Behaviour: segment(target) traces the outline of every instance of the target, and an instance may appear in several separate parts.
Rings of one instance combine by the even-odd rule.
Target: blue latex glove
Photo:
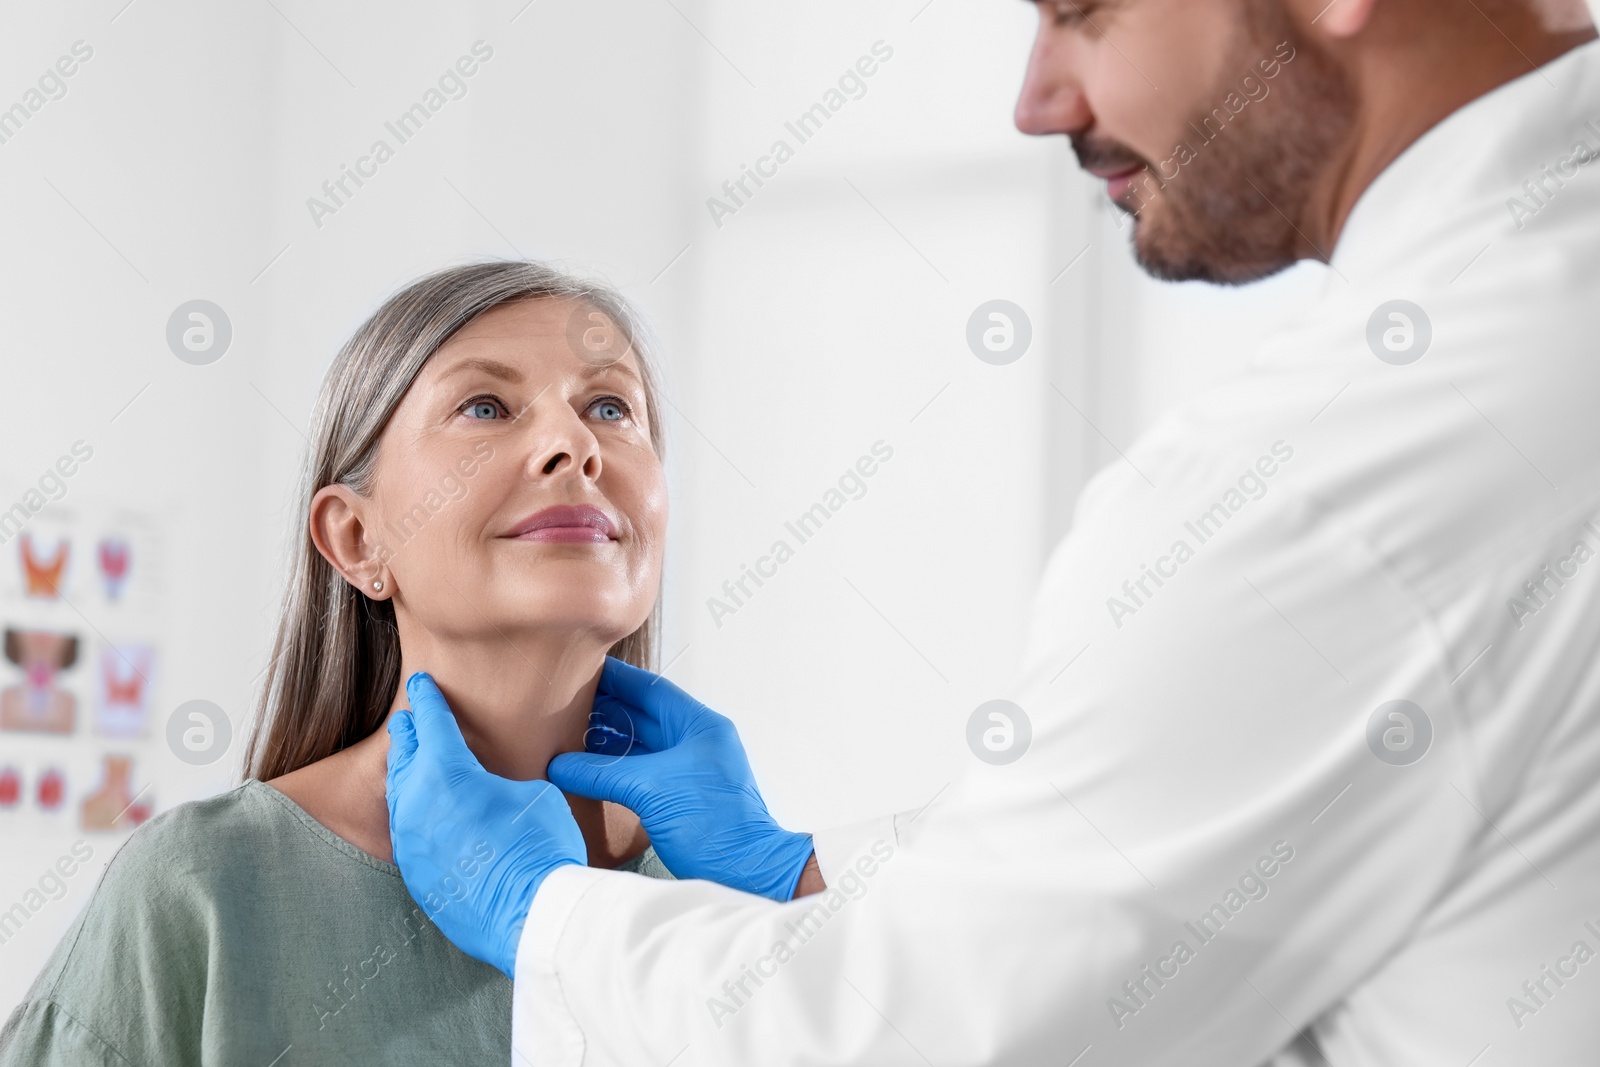
[[[407,680],[411,710],[390,716],[386,787],[393,855],[411,895],[457,948],[512,977],[520,938],[534,895],[546,876],[561,865],[587,863],[587,846],[562,792],[545,780],[513,781],[488,773],[465,744],[455,717],[433,679],[423,672]]]
[[[559,754],[549,763],[548,778],[564,792],[617,803],[638,815],[658,855],[675,877],[705,879],[781,902],[791,900],[812,849],[811,835],[786,831],[768,814],[733,723],[661,677],[608,656],[600,679],[584,753]]]

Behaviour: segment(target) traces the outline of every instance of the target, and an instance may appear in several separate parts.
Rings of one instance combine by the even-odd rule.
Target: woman
[[[388,714],[406,704],[403,680],[425,669],[449,698],[466,741],[487,769],[511,779],[542,778],[553,754],[580,750],[605,654],[647,667],[652,657],[667,505],[654,379],[631,311],[616,294],[529,262],[492,262],[439,271],[392,297],[346,344],[327,375],[315,414],[294,566],[247,759],[252,777],[232,792],[165,812],[133,835],[109,865],[90,902],[0,1036],[0,1064],[424,1064],[509,1062],[511,984],[504,975],[451,946],[410,897],[392,860],[384,789]],[[591,864],[668,878],[636,817],[625,809],[571,796]],[[468,847],[456,878],[436,889],[444,907],[474,890],[475,853]]]

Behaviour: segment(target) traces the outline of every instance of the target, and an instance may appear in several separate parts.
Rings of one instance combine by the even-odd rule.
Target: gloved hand
[[[621,804],[638,815],[658,855],[675,877],[705,879],[782,902],[791,900],[812,848],[811,835],[786,831],[772,819],[756,785],[734,724],[660,676],[608,656],[600,678],[584,752],[559,754],[549,763],[548,776],[562,791]]]
[[[412,709],[390,716],[386,787],[393,855],[411,895],[457,948],[513,977],[520,936],[537,889],[550,872],[566,864],[587,864],[587,847],[563,794],[547,781],[510,781],[487,772],[467,747],[447,701],[429,675],[416,672],[406,683]]]

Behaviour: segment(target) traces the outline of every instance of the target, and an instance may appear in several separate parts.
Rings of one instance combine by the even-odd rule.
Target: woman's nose
[[[598,440],[576,411],[563,400],[555,399],[553,403],[535,405],[532,411],[531,446],[528,462],[529,471],[542,478],[580,476],[592,480],[599,479],[602,463]]]

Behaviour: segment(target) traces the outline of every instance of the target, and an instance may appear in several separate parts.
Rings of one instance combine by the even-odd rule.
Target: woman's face
[[[559,299],[531,299],[491,309],[460,330],[425,365],[380,438],[374,484],[367,498],[354,497],[368,554],[380,567],[384,591],[362,586],[366,596],[393,596],[398,614],[440,637],[464,637],[546,630],[569,639],[591,637],[607,647],[645,623],[658,593],[668,507],[664,472],[650,440],[650,418],[637,357],[624,342],[604,359],[580,345],[585,323],[610,323],[586,306]]]

